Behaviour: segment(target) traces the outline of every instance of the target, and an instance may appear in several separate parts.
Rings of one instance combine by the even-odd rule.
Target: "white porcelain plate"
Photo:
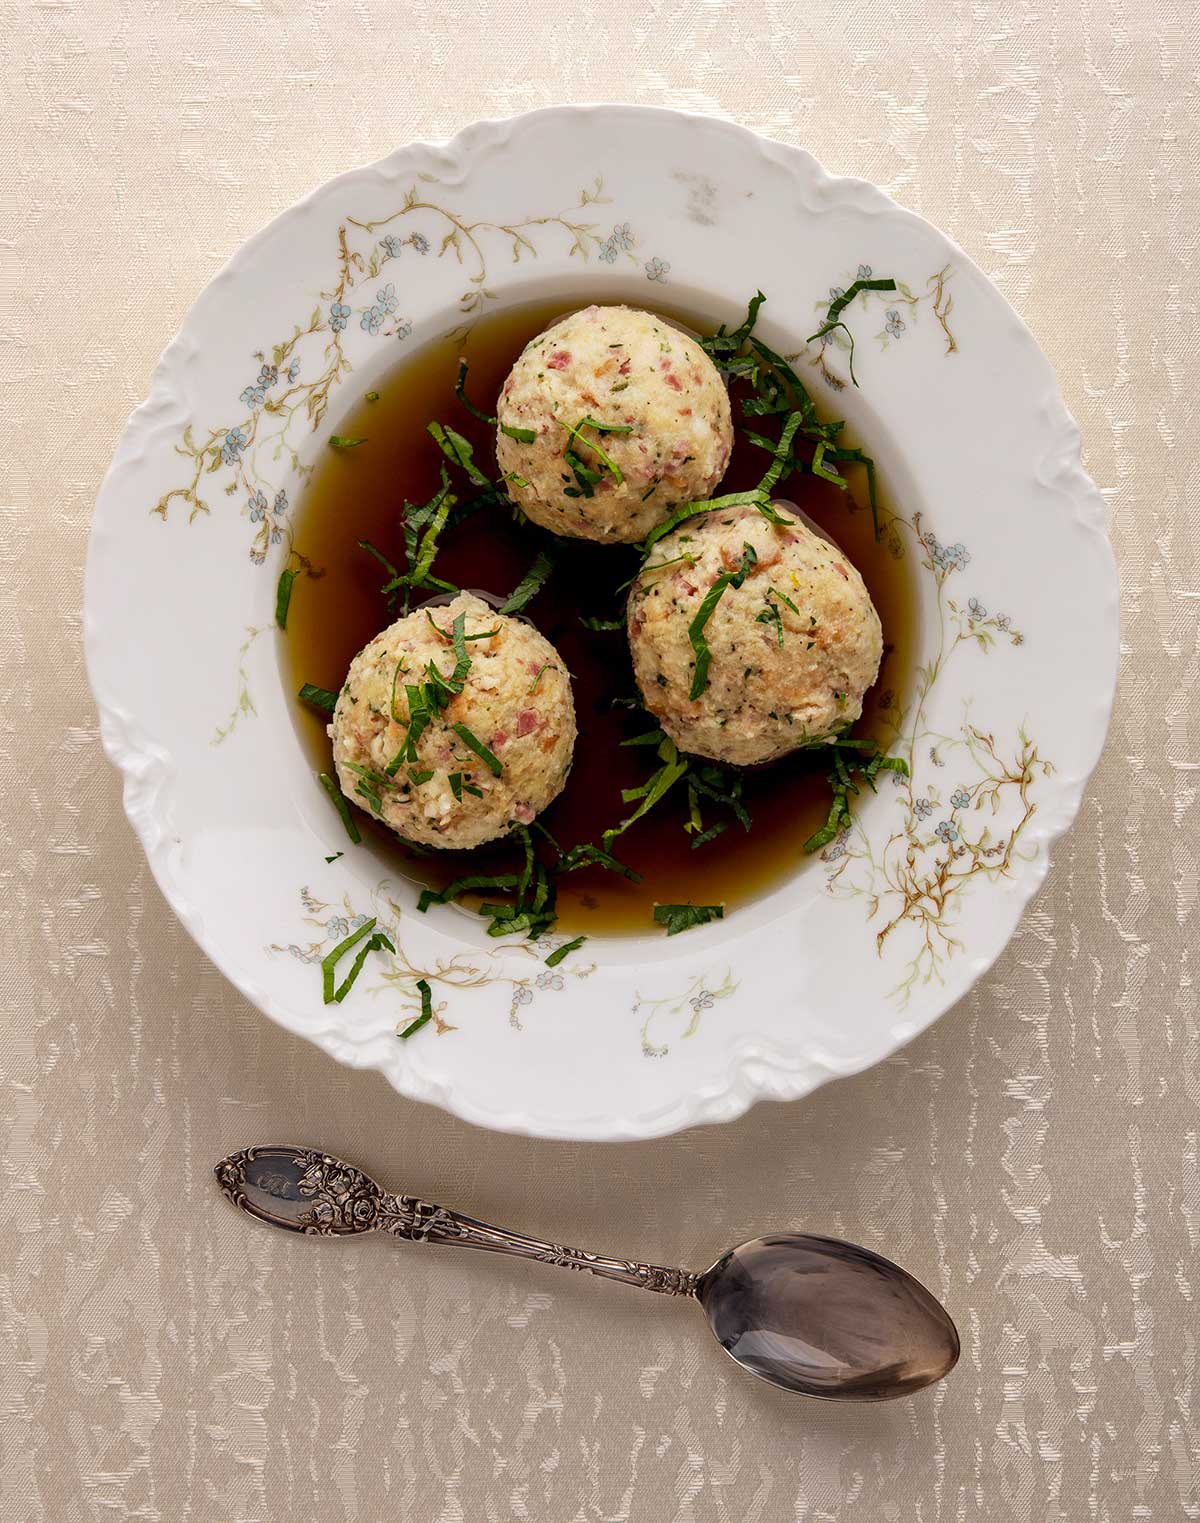
[[[123,437],[97,504],[87,570],[86,648],[107,749],[124,774],[126,808],[165,895],[209,956],[262,1011],[350,1065],[379,1068],[398,1090],[486,1126],[562,1138],[634,1139],[737,1116],[758,1097],[791,1098],[880,1060],[946,1010],[998,956],[1047,870],[1049,845],[1071,822],[1106,733],[1117,666],[1117,583],[1099,495],[1080,468],[1078,436],[1043,354],[1001,295],[952,242],[866,182],[828,177],[809,156],[725,123],[656,109],[561,108],[471,127],[445,147],[414,145],[327,184],[248,242],[198,300]],[[855,826],[774,893],[719,923],[672,938],[596,939],[555,969],[543,963],[549,946],[488,942],[482,922],[452,907],[416,914],[413,887],[391,880],[369,846],[348,850],[342,827],[315,779],[290,718],[273,615],[279,573],[290,563],[294,506],[314,459],[351,405],[410,349],[490,311],[531,300],[663,302],[737,321],[756,286],[768,295],[760,332],[797,362],[875,458],[900,515],[891,531],[919,574],[921,666],[894,722],[911,778],[892,777],[858,809]],[[397,954],[375,954],[344,1004],[322,1004],[320,957],[369,915],[390,929]],[[849,287],[862,267],[901,282],[897,293],[863,293],[850,309],[858,387],[848,384],[845,340],[805,347],[835,288]],[[418,978],[430,981],[438,1019],[406,1042],[396,1032],[418,1012]]]

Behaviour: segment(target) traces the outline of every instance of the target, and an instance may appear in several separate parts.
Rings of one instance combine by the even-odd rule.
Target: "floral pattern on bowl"
[[[724,123],[635,107],[563,108],[472,128],[446,147],[413,146],[331,183],[254,238],[199,300],[128,428],[100,496],[88,559],[87,654],[107,747],[126,776],[126,806],[164,892],[212,958],[264,1012],[352,1065],[378,1067],[401,1092],[443,1105],[475,1123],[551,1136],[630,1139],[736,1115],[759,1096],[798,1097],[825,1079],[879,1060],[943,1012],[999,954],[1046,870],[1049,842],[1070,823],[1103,740],[1116,672],[1116,581],[1097,492],[1080,470],[1077,436],[1035,342],[981,272],[940,234],[863,182],[829,179],[809,157]],[[281,683],[273,615],[278,578],[320,575],[294,549],[291,521],[316,453],[355,397],[385,374],[399,348],[463,329],[482,311],[553,291],[570,301],[649,301],[668,283],[690,304],[735,321],[756,285],[767,293],[764,336],[822,378],[889,485],[888,543],[921,566],[920,664],[911,698],[892,700],[895,746],[910,764],[857,809],[854,824],[782,888],[721,922],[676,938],[595,939],[554,966],[544,960],[564,941],[489,943],[475,919],[450,907],[419,916],[411,884],[384,881],[369,848],[351,851],[295,740]],[[333,944],[373,915],[397,950],[374,954],[345,1004],[324,1006],[317,964]],[[895,292],[861,291],[846,313],[859,345],[838,328],[806,343],[834,300],[872,274],[894,276]],[[419,979],[433,990],[433,1020],[409,1041],[397,1036],[420,1008]],[[740,247],[733,236],[746,194],[756,195],[761,225]],[[713,189],[700,218],[683,187],[699,163]],[[1072,565],[1071,606],[1052,593],[1043,566]]]

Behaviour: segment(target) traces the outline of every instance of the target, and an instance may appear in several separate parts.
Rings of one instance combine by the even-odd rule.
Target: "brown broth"
[[[324,574],[296,581],[289,612],[285,664],[293,693],[304,681],[338,690],[353,657],[388,621],[380,565],[357,544],[368,539],[397,565],[404,564],[400,520],[404,501],[423,502],[437,489],[441,457],[424,429],[433,418],[450,423],[473,442],[480,465],[495,474],[492,430],[466,414],[453,394],[459,353],[469,360],[468,395],[488,410],[523,344],[570,307],[559,304],[510,310],[477,322],[466,339],[437,341],[404,361],[338,426],[341,434],[368,440],[354,450],[324,452],[298,506],[295,549]],[[725,904],[727,913],[774,888],[810,862],[801,845],[823,822],[831,801],[823,764],[811,754],[802,753],[745,775],[745,802],[754,822],[748,834],[735,824],[697,852],[685,832],[686,792],[676,788],[616,843],[618,856],[643,875],[638,885],[594,867],[559,880],[559,929],[572,934],[640,934],[652,931],[654,903]],[[541,820],[563,846],[598,838],[635,807],[621,803],[621,789],[641,785],[657,764],[647,748],[621,748],[620,741],[649,727],[643,712],[610,707],[612,697],[636,692],[624,633],[592,633],[579,624],[579,613],[612,617],[613,591],[639,564],[634,549],[555,540],[559,567],[525,612],[559,650],[573,677],[579,736],[570,782]],[[879,695],[890,688],[903,701],[913,667],[916,599],[908,559],[896,559],[873,536],[870,512],[849,493],[805,474],[785,482],[784,493],[838,540],[863,576],[883,623],[886,658],[856,733],[874,735],[886,747],[893,734],[880,712]],[[442,537],[434,572],[459,586],[507,596],[526,572],[538,550],[540,531],[518,525],[499,507],[482,511]],[[365,838],[396,870],[439,887],[458,875],[511,869],[512,843],[417,857],[378,823],[356,810]],[[295,723],[316,769],[330,770],[331,754],[323,719],[295,701]],[[720,491],[753,487],[765,470],[762,450],[739,441]],[[703,317],[667,310],[662,315],[702,332]],[[341,831],[331,811],[330,840]]]

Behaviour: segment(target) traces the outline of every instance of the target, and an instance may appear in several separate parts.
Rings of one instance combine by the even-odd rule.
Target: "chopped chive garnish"
[[[415,983],[421,999],[421,1014],[399,1033],[400,1040],[407,1039],[433,1019],[431,987],[426,979],[420,979]]]
[[[689,904],[655,904],[653,911],[653,917],[656,922],[665,926],[669,937],[691,928],[724,918],[724,905],[695,905]]]
[[[410,768],[408,775],[410,783],[414,786],[420,786],[427,782],[435,775],[433,769],[423,769],[419,771]]]
[[[310,683],[304,683],[297,694],[301,700],[327,713],[333,713],[338,699],[338,694]]]
[[[461,802],[462,796],[462,772],[454,772],[448,775],[449,785],[456,801]]]
[[[329,437],[328,443],[331,448],[338,450],[347,450],[355,448],[367,442],[367,437],[351,437],[334,434]]]
[[[552,663],[545,662],[538,670],[534,678],[526,692],[526,696],[532,694],[538,686],[542,676]]]
[[[689,697],[692,701],[701,696],[707,685],[709,668],[711,664],[712,654],[704,633],[706,625],[721,598],[729,587],[740,588],[757,561],[757,556],[752,545],[744,541],[742,561],[737,571],[721,573],[711,586],[689,626],[688,633],[695,656],[695,665]]]
[[[583,946],[587,939],[586,935],[581,935],[558,948],[547,956],[544,960],[546,966],[554,967],[560,964],[569,954]]]
[[[296,570],[286,569],[281,572],[277,586],[276,611],[275,616],[277,625],[280,630],[286,630],[288,614],[292,592],[293,584],[298,574]]]
[[[503,768],[502,764],[492,751],[464,724],[460,722],[454,724],[451,728],[459,737],[488,767],[491,772],[497,776],[501,775]]]
[[[523,610],[543,586],[553,570],[553,563],[549,555],[541,551],[526,574],[499,610],[503,614],[512,614]]]
[[[328,773],[319,773],[318,779],[336,808],[349,837],[354,844],[359,844],[362,838],[351,812],[349,804],[336,779]]]
[[[379,400],[381,394],[376,390],[370,390],[365,395],[365,399],[369,402],[373,403]]]
[[[377,923],[376,918],[371,918],[335,946],[322,960],[323,1000],[325,1004],[342,1002],[359,975],[367,957],[372,951],[385,950],[394,953],[396,948],[386,934],[375,931]],[[369,937],[356,956],[349,973],[340,985],[336,985],[335,972],[336,966],[341,957]]]

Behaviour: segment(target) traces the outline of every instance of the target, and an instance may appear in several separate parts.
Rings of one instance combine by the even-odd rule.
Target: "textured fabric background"
[[[3,1172],[0,1201],[0,1516],[7,1523],[87,1520],[636,1523],[929,1523],[983,1519],[1109,1523],[1200,1518],[1200,1036],[1196,992],[1200,640],[1196,313],[1198,36],[1191,0],[893,0],[849,7],[831,0],[430,0],[0,0],[0,422],[0,874]],[[121,812],[117,780],[102,756],[80,656],[80,575],[92,500],[124,421],[188,305],[241,239],[327,176],[414,137],[443,137],[470,120],[570,98],[670,103],[725,115],[812,150],[830,169],[869,177],[958,238],[1024,314],[1053,359],[1109,506],[1124,587],[1124,674],[1109,746],[1074,829],[1008,952],[969,1000],[887,1065],[790,1107],[761,1106],[737,1124],[638,1147],[567,1146],[486,1135],[394,1096],[377,1076],[349,1073],[256,1015],[201,958],[160,900]],[[266,1139],[324,1141],[406,1188],[570,1242],[698,1266],[755,1231],[790,1223],[852,1236],[900,1258],[944,1293],[964,1332],[962,1365],[938,1393],[871,1411],[806,1404],[737,1375],[689,1308],[545,1269],[380,1242],[320,1244],[253,1229],[216,1197],[208,1169],[229,1148]]]

